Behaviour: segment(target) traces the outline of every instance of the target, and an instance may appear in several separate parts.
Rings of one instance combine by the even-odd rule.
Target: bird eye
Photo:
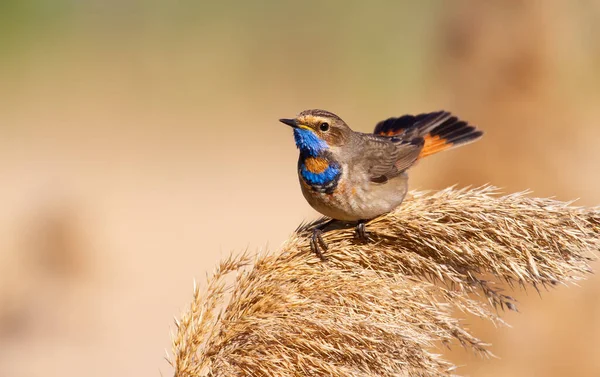
[[[321,131],[325,132],[329,130],[330,126],[328,123],[321,123],[319,127]]]

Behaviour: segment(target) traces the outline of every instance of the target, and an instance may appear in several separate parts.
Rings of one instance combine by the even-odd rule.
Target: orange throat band
[[[309,157],[304,160],[304,164],[307,170],[312,173],[318,174],[322,173],[329,167],[329,163],[326,159],[319,157]]]

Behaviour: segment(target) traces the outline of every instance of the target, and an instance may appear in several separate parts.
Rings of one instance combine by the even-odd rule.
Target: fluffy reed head
[[[495,281],[536,288],[571,282],[590,272],[589,262],[600,247],[600,210],[575,207],[552,199],[529,198],[521,194],[499,196],[492,187],[475,189],[448,189],[434,193],[413,192],[400,208],[369,223],[368,228],[374,241],[366,244],[355,241],[351,229],[332,230],[323,236],[329,245],[328,261],[323,262],[310,252],[308,239],[312,225],[301,226],[277,252],[251,257],[245,254],[222,261],[202,293],[196,286],[191,307],[177,323],[171,363],[179,377],[216,376],[450,376],[455,368],[434,352],[437,346],[459,343],[484,355],[490,355],[487,345],[470,333],[456,316],[457,309],[497,323],[502,322],[491,306],[515,309],[514,300],[493,287]],[[236,278],[228,283],[227,275],[234,273]]]

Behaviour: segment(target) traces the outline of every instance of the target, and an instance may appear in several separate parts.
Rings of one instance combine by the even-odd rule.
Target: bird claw
[[[355,237],[360,240],[364,242],[368,242],[371,241],[370,233],[366,231],[366,226],[365,222],[361,221],[362,222],[359,222],[355,229]]]
[[[310,244],[312,252],[316,254],[324,262],[326,259],[322,251],[327,251],[328,247],[322,238],[323,230],[318,227],[313,229],[313,233],[312,235]]]

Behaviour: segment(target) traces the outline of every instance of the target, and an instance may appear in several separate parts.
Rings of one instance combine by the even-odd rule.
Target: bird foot
[[[313,228],[311,237],[310,242],[311,251],[317,255],[322,261],[326,261],[328,259],[324,256],[324,252],[328,251],[328,245],[324,240],[322,236],[325,231],[327,227],[336,221],[332,219],[332,220],[322,223],[318,225]],[[366,224],[367,220],[363,220],[358,222],[355,229],[355,238],[361,241],[366,243],[372,241],[372,239],[369,232],[366,231]],[[351,224],[347,224],[343,226],[346,227]]]
[[[355,230],[355,238],[356,238],[365,243],[370,241],[373,239],[370,237],[370,233],[366,231],[366,222],[364,221],[360,221],[356,227]]]
[[[323,252],[328,250],[328,247],[322,237],[323,231],[320,227],[314,227],[312,236],[310,244],[312,252],[316,254],[322,261],[326,261],[325,255],[324,257]]]

